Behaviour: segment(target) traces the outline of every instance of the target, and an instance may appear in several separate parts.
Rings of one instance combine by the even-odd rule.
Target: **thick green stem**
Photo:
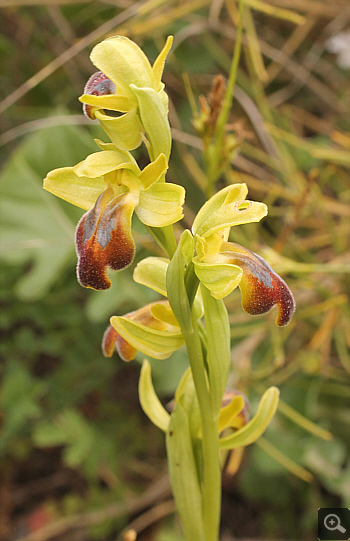
[[[206,541],[218,541],[221,503],[221,475],[219,457],[219,450],[218,429],[212,408],[202,349],[197,321],[194,314],[192,314],[192,326],[191,331],[184,334],[194,382],[200,410],[202,429],[203,474],[203,484],[202,488],[203,500],[203,521]]]

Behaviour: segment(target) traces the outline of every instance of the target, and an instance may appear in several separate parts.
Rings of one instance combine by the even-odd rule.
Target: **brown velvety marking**
[[[102,347],[103,354],[107,357],[111,357],[113,353],[116,347],[119,357],[124,361],[129,362],[135,358],[137,350],[129,343],[116,331],[112,325],[109,325],[103,336]],[[167,329],[167,324],[154,318],[151,312],[152,306],[156,304],[164,304],[169,306],[169,301],[155,301],[135,311],[128,313],[124,317],[137,322],[147,327],[163,331]]]
[[[104,356],[107,357],[112,357],[113,354],[116,346],[116,341],[118,334],[116,330],[114,329],[112,325],[109,325],[106,330],[103,336],[102,343],[102,351]]]
[[[113,199],[106,205],[105,199],[107,193],[107,189],[98,199],[94,207],[83,216],[77,225],[76,234],[76,249],[78,257],[77,273],[78,281],[82,286],[98,290],[108,289],[112,284],[107,274],[107,267],[113,270],[120,270],[125,268],[132,262],[135,252],[135,245],[130,230],[130,224],[133,207],[127,199],[127,194],[123,194]]]
[[[85,86],[84,90],[84,94],[100,96],[103,95],[114,94],[116,91],[116,85],[102,72],[100,71],[93,74],[88,80]],[[85,115],[92,119],[96,118],[92,115],[91,111],[94,106],[83,104],[83,111]]]
[[[279,311],[275,322],[279,326],[284,326],[288,324],[295,310],[295,303],[294,298],[289,288],[282,278],[276,274],[263,258],[243,247],[237,244],[231,243],[224,243],[228,251],[224,253],[229,256],[232,263],[241,267],[243,271],[243,276],[239,285],[241,292],[243,309],[253,315],[257,315],[266,313],[276,304]]]

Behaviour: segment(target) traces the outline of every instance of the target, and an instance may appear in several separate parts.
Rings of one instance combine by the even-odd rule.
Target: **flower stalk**
[[[260,221],[267,213],[267,207],[262,203],[246,200],[248,190],[245,184],[230,185],[215,193],[215,183],[231,158],[236,141],[225,132],[238,66],[242,32],[241,14],[236,44],[227,90],[224,97],[222,80],[216,84],[217,92],[211,99],[212,110],[202,101],[202,116],[194,121],[205,142],[204,159],[208,181],[208,199],[195,217],[191,231],[184,230],[177,244],[172,226],[183,218],[184,187],[165,181],[172,144],[168,113],[168,100],[162,79],[164,64],[172,43],[171,36],[152,66],[139,47],[125,36],[115,36],[96,45],[90,58],[99,71],[91,76],[80,99],[85,113],[90,119],[99,121],[110,142],[96,141],[100,149],[75,166],[57,169],[48,173],[44,183],[45,189],[86,211],[78,224],[76,232],[77,270],[78,281],[85,287],[101,290],[111,287],[109,271],[120,271],[133,263],[136,248],[132,235],[132,219],[135,212],[167,257],[146,257],[134,267],[133,277],[136,282],[154,290],[164,298],[122,316],[112,316],[102,342],[102,352],[110,358],[116,350],[122,361],[130,362],[141,353],[164,362],[175,351],[186,344],[189,365],[176,390],[173,410],[170,414],[163,407],[153,387],[150,364],[145,360],[140,374],[139,393],[141,406],[151,421],[165,433],[170,478],[186,541],[218,541],[221,503],[221,452],[252,444],[262,435],[274,416],[278,402],[279,390],[271,386],[263,396],[255,416],[248,422],[246,398],[238,391],[225,391],[231,366],[229,318],[223,299],[236,288],[240,288],[243,309],[253,315],[267,313],[275,304],[278,308],[277,325],[286,325],[292,317],[295,307],[294,299],[287,285],[260,256],[241,246],[229,241],[230,227]],[[150,163],[141,170],[132,152],[144,142]]]

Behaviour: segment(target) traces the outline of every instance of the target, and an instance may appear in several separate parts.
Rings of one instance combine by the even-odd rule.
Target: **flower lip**
[[[131,218],[134,208],[133,200],[127,192],[114,198],[113,188],[108,187],[99,197],[95,205],[91,210],[84,214],[77,226],[76,233],[76,249],[78,257],[77,274],[79,283],[86,287],[98,290],[108,289],[112,284],[106,272],[108,267],[113,270],[120,270],[125,268],[132,262],[135,252],[135,245],[131,233]]]
[[[102,71],[98,71],[93,74],[88,80],[84,88],[84,94],[98,96],[102,96],[116,93],[116,86]],[[93,106],[83,103],[83,111],[85,115],[92,119],[96,119],[93,113]]]
[[[244,310],[253,315],[258,315],[266,313],[274,306],[277,305],[278,311],[276,322],[277,326],[284,326],[288,324],[295,310],[295,303],[294,298],[289,288],[282,278],[274,271],[262,257],[237,244],[229,242],[223,242],[220,253],[226,257],[229,262],[242,268],[243,275],[239,285],[242,297],[242,306]]]

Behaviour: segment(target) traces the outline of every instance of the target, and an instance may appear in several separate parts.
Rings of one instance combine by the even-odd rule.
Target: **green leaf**
[[[170,304],[175,316],[179,323],[183,332],[191,330],[191,311],[188,297],[185,285],[185,268],[191,261],[193,255],[194,245],[193,238],[189,230],[185,230],[182,234],[176,251],[172,259],[169,264],[167,274],[166,280],[168,296]]]
[[[189,367],[184,373],[175,392],[175,404],[181,399],[181,403],[188,417],[190,426],[191,435],[192,439],[199,438],[201,434],[201,422],[199,406],[197,396],[195,390],[191,368]]]
[[[70,126],[61,126],[42,130],[27,138],[12,155],[2,172],[0,178],[0,226],[2,231],[0,249],[1,258],[12,264],[31,263],[31,267],[16,285],[15,291],[22,299],[37,299],[44,295],[57,277],[61,275],[64,267],[75,260],[74,249],[74,233],[76,223],[81,215],[81,211],[57,199],[42,189],[42,180],[49,170],[60,166],[73,165],[95,149],[95,145],[83,129]]]
[[[277,409],[279,398],[279,390],[275,387],[270,387],[263,395],[259,404],[257,412],[253,418],[242,428],[233,434],[220,439],[220,449],[235,449],[235,448],[249,445],[257,440],[264,432],[274,416]]]
[[[8,451],[9,441],[25,433],[31,421],[39,417],[42,413],[40,403],[40,399],[45,390],[45,386],[43,382],[32,377],[25,367],[16,362],[12,362],[7,366],[3,376],[0,397],[0,409],[3,413],[3,420],[0,433],[0,456],[4,452]]]
[[[152,382],[151,373],[151,365],[146,359],[143,363],[140,374],[139,385],[139,397],[142,408],[144,412],[149,418],[153,424],[165,432],[166,432],[170,420],[170,416],[164,408],[155,392]]]
[[[223,301],[214,299],[209,290],[203,285],[201,289],[204,308],[204,313],[207,332],[207,361],[209,372],[209,383],[210,395],[214,417],[218,418],[223,396],[227,382],[228,375],[231,363],[230,358],[230,329],[227,311]]]
[[[170,478],[176,506],[180,516],[186,540],[204,541],[201,493],[200,484],[198,478],[196,464],[192,446],[190,427],[188,417],[182,404],[182,400],[177,402],[175,409],[171,415],[170,421],[166,436],[166,443]]]
[[[67,464],[72,467],[79,465],[88,457],[94,442],[94,432],[88,423],[80,413],[73,409],[67,409],[55,419],[53,423],[43,423],[38,425],[34,433],[34,440],[36,444],[41,447],[53,447],[59,445],[67,445],[64,453],[64,457]]]

